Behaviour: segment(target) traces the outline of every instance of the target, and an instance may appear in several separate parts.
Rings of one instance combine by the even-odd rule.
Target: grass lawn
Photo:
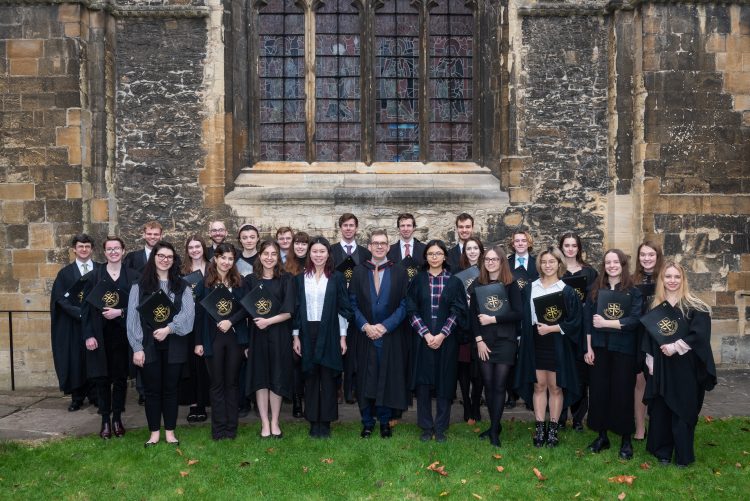
[[[673,499],[750,500],[750,418],[717,419],[709,422],[701,418],[696,435],[697,462],[687,469],[659,465],[640,442],[636,442],[633,461],[621,461],[617,456],[619,441],[613,439],[613,448],[596,456],[585,449],[594,436],[593,432],[580,433],[564,431],[561,444],[557,449],[535,449],[531,443],[531,422],[504,422],[503,446],[496,450],[477,438],[477,428],[461,423],[451,425],[448,443],[420,443],[415,425],[398,425],[391,440],[382,440],[377,433],[369,440],[360,440],[358,423],[334,425],[331,440],[311,440],[304,422],[285,424],[283,440],[260,440],[258,423],[241,427],[237,441],[211,442],[207,426],[177,428],[181,444],[179,448],[163,444],[147,449],[142,446],[147,437],[146,430],[130,430],[123,439],[101,440],[97,435],[32,444],[0,442],[0,499],[15,499],[250,499],[260,497],[275,499],[555,499]],[[434,460],[445,466],[447,477],[426,469]],[[608,479],[622,475],[636,476],[632,484],[612,482]],[[537,468],[546,479],[538,480],[532,469]]]

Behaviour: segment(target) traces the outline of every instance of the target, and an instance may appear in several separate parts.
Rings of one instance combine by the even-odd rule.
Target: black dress
[[[480,336],[490,351],[488,363],[515,365],[518,344],[517,338],[520,334],[520,325],[523,314],[523,308],[520,288],[515,280],[505,288],[506,289],[512,312],[497,323],[486,325],[481,325],[478,320],[479,310],[477,306],[477,301],[474,288],[482,285],[474,282],[470,288],[471,301],[470,306],[471,341],[476,352],[474,338]]]
[[[205,293],[204,280],[202,279],[192,287],[194,301],[196,306],[194,328],[186,337],[189,351],[188,360],[184,367],[179,385],[178,396],[180,405],[195,405],[206,408],[209,404],[209,377],[203,357],[196,355],[193,350],[196,344],[201,344],[201,340],[196,333],[198,326],[202,325],[204,310],[200,305]]]
[[[246,391],[249,396],[259,389],[268,389],[278,395],[291,399],[293,391],[293,369],[292,326],[294,322],[290,319],[283,322],[274,324],[264,329],[258,329],[251,319],[250,324],[249,347],[248,359],[250,366],[247,371],[247,380]],[[288,313],[294,315],[296,303],[296,292],[292,276],[283,272],[279,278],[269,279],[259,279],[253,275],[249,276],[249,290],[253,290],[260,282],[281,304],[280,313]]]

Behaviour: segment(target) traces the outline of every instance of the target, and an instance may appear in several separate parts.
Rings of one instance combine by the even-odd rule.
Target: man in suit
[[[87,380],[85,362],[85,346],[82,339],[81,308],[84,298],[82,278],[86,280],[90,273],[101,265],[91,260],[93,241],[87,234],[79,234],[74,237],[71,244],[75,257],[75,261],[62,268],[58,273],[52,287],[50,302],[51,324],[51,340],[54,363],[60,390],[67,394],[71,394],[71,402],[67,410],[72,412],[80,409],[88,396],[89,403],[96,405],[95,386]]]
[[[459,271],[459,263],[463,248],[464,243],[473,235],[474,229],[474,219],[469,213],[462,213],[457,216],[455,223],[458,240],[457,245],[449,250],[447,258],[452,274],[454,274]]]
[[[211,244],[206,250],[206,258],[210,261],[213,257],[214,252],[217,246],[225,242],[228,234],[225,222],[217,220],[218,221],[210,221],[208,231]]]
[[[421,266],[424,262],[424,256],[425,244],[416,239],[413,235],[416,229],[416,222],[414,216],[409,213],[401,213],[397,219],[397,226],[400,237],[398,241],[391,246],[387,256],[390,261],[397,263],[409,256],[411,256],[417,266]]]
[[[358,219],[353,213],[345,213],[340,216],[338,221],[341,237],[340,243],[332,245],[332,254],[334,262],[334,268],[336,268],[345,261],[350,255],[356,266],[371,258],[371,254],[366,248],[357,245],[355,238],[358,230]],[[354,403],[355,360],[354,347],[350,346],[344,356],[344,373],[342,393],[340,400],[344,400],[348,403]],[[355,331],[353,324],[349,323],[349,335],[354,335]],[[347,278],[347,285],[350,283]]]
[[[529,254],[533,247],[533,239],[528,231],[517,229],[512,234],[509,243],[513,253],[508,256],[508,262],[514,278],[517,282],[519,286],[524,304],[528,304],[530,300],[531,283],[539,278],[535,257]],[[519,395],[513,391],[513,374],[511,373],[506,384],[507,392],[506,408],[514,408]],[[531,402],[526,402],[526,407],[531,409]]]
[[[151,251],[155,244],[162,239],[163,229],[159,222],[153,220],[144,224],[142,230],[142,237],[144,241],[144,248],[140,250],[129,252],[123,260],[123,264],[126,268],[133,269],[139,273],[141,273],[150,256]]]
[[[408,277],[405,269],[388,260],[388,238],[386,230],[374,230],[370,236],[368,248],[372,254],[371,258],[355,268],[349,291],[351,304],[354,310],[355,339],[357,364],[357,395],[363,426],[361,438],[370,438],[377,418],[380,422],[381,437],[388,438],[392,435],[390,421],[394,410],[405,410],[409,404],[406,377],[406,356],[403,348],[405,336],[409,333],[406,319],[406,292],[408,284]]]
[[[283,264],[286,264],[287,259],[291,254],[293,257],[292,242],[293,244],[294,233],[291,227],[285,226],[277,229],[276,236],[276,241],[280,249],[280,257]]]

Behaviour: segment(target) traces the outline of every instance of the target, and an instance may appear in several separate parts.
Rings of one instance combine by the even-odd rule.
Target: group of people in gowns
[[[167,443],[180,443],[175,434],[178,402],[189,405],[188,422],[204,421],[210,407],[212,439],[236,439],[239,419],[253,403],[260,417],[260,438],[283,438],[279,413],[285,400],[293,402],[293,415],[309,420],[311,438],[330,438],[341,400],[358,404],[362,423],[361,438],[371,438],[378,423],[381,438],[393,436],[393,422],[415,401],[421,441],[446,442],[452,404],[460,388],[466,421],[481,420],[480,404],[484,396],[491,423],[480,436],[499,448],[503,413],[519,396],[534,413],[533,445],[555,447],[570,413],[573,429],[583,431],[583,420],[598,435],[588,448],[595,454],[609,448],[609,431],[621,436],[619,456],[625,460],[633,457],[633,440],[646,440],[647,449],[663,462],[685,466],[694,461],[693,436],[704,393],[717,383],[710,343],[710,308],[690,292],[684,267],[663,257],[660,245],[649,240],[640,245],[633,274],[626,254],[618,249],[607,249],[598,270],[586,262],[580,236],[569,232],[534,257],[532,236],[525,230],[513,231],[507,251],[501,243],[485,246],[474,234],[474,219],[466,212],[456,217],[457,244],[449,249],[441,239],[423,243],[415,238],[416,218],[406,213],[397,217],[398,241],[392,244],[385,229],[370,231],[366,246],[356,243],[359,220],[348,212],[338,219],[340,242],[282,227],[273,239],[261,240],[257,226],[242,225],[237,236],[238,248],[228,242],[225,223],[215,220],[209,226],[210,246],[197,234],[187,238],[182,259],[163,237],[161,225],[153,220],[143,226],[144,249],[128,253],[120,237],[107,237],[103,243],[106,264],[91,261],[93,243],[87,235],[77,235],[71,244],[77,260],[59,272],[51,296],[53,354],[61,390],[71,395],[70,411],[80,410],[85,398],[98,406],[102,419],[101,438],[120,437],[126,432],[122,420],[130,364],[140,374],[150,435],[145,447],[159,443],[162,423]],[[672,343],[656,339],[643,319],[658,306],[677,312],[670,318],[680,333]],[[105,304],[90,298],[107,287],[128,299]],[[170,312],[158,325],[148,314],[150,305],[158,303]],[[486,307],[484,293],[493,290],[495,311]],[[607,298],[615,316],[602,311],[602,298]],[[648,408],[648,432],[643,416]]]

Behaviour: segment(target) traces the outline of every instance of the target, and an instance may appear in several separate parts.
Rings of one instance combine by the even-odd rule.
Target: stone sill
[[[242,173],[268,173],[343,174],[347,173],[356,174],[470,174],[474,173],[479,174],[490,173],[489,169],[472,162],[433,162],[429,163],[413,162],[378,162],[368,165],[361,162],[270,162],[266,161],[257,163],[250,167],[243,169]]]

